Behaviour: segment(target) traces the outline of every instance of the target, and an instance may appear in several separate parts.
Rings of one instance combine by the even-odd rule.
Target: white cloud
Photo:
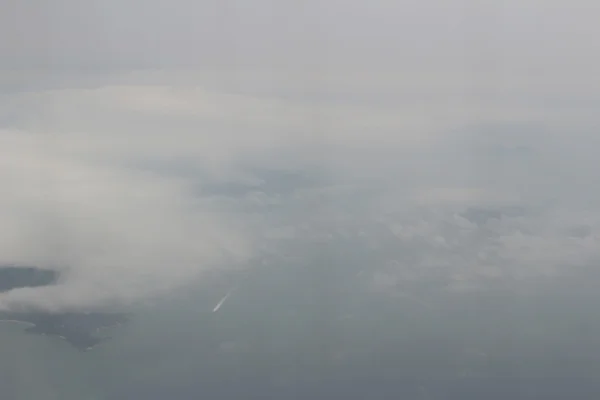
[[[450,281],[473,287],[487,279],[556,273],[564,264],[585,264],[596,258],[597,223],[590,223],[590,237],[572,237],[568,230],[600,216],[591,199],[600,198],[594,172],[595,116],[590,110],[569,106],[547,109],[542,102],[547,94],[519,84],[498,98],[499,88],[490,87],[481,95],[452,101],[465,88],[415,75],[416,81],[391,75],[369,77],[343,72],[320,90],[310,93],[277,77],[267,83],[264,75],[247,73],[236,87],[222,75],[216,84],[213,74],[177,76],[165,73],[104,77],[76,77],[43,90],[18,91],[2,98],[4,128],[0,133],[0,183],[4,194],[0,200],[0,216],[3,221],[0,249],[4,261],[63,268],[65,280],[55,288],[19,290],[0,296],[0,305],[30,304],[44,308],[125,303],[171,290],[208,270],[247,260],[262,251],[281,255],[280,244],[306,241],[332,243],[338,240],[358,240],[375,259],[371,268],[397,274],[394,283],[407,274],[398,270],[410,266],[413,275],[426,277],[442,272]],[[459,215],[468,206],[500,208],[513,205],[526,206],[528,214],[478,223]],[[295,182],[293,176],[261,177],[257,170],[318,172],[323,180]],[[510,102],[528,94],[533,98],[528,107]],[[241,185],[241,195],[227,195],[227,185]],[[215,183],[223,185],[225,193],[211,193]]]
[[[35,290],[16,290],[1,297],[0,304],[29,304],[45,307],[102,305],[127,302],[159,293],[191,280],[204,271],[223,266],[225,262],[241,262],[252,255],[251,237],[244,234],[244,226],[220,210],[214,203],[193,197],[186,182],[111,165],[92,159],[66,155],[47,143],[42,135],[15,131],[4,131],[0,134],[3,141],[0,181],[4,194],[0,200],[0,213],[3,225],[0,249],[3,261],[60,269],[64,280],[58,287]]]

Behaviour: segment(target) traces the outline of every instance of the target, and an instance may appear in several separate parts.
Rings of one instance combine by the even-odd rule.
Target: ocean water
[[[58,338],[26,334],[22,324],[0,323],[0,376],[1,398],[6,400],[55,399],[150,399],[328,399],[334,397],[350,399],[594,399],[600,392],[600,325],[594,309],[598,295],[564,296],[558,288],[523,297],[500,293],[447,297],[430,295],[426,298],[429,308],[401,297],[386,297],[351,285],[309,283],[314,276],[310,269],[301,272],[282,269],[279,273],[269,272],[244,281],[216,313],[211,310],[227,291],[225,286],[197,288],[140,308],[132,321],[111,331],[112,339],[87,352],[79,352]]]

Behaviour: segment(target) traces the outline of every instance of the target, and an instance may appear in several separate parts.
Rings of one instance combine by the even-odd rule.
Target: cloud
[[[16,290],[2,297],[2,305],[21,304],[53,308],[65,306],[87,306],[106,303],[125,303],[170,289],[226,262],[239,262],[252,256],[250,239],[243,234],[243,227],[208,201],[194,199],[185,183],[151,174],[65,156],[44,145],[44,138],[28,138],[28,132],[4,132],[3,139],[1,186],[6,194],[0,201],[0,213],[4,222],[0,253],[4,261],[57,269],[63,273],[61,284],[36,291]]]
[[[145,72],[117,75],[77,75],[47,80],[43,86],[10,92],[1,98],[0,169],[2,231],[0,249],[3,261],[61,269],[64,278],[57,287],[16,290],[0,296],[0,307],[32,306],[52,309],[95,306],[120,306],[172,291],[210,271],[250,264],[250,260],[262,257],[301,259],[324,243],[340,255],[352,247],[355,261],[363,260],[379,284],[388,273],[393,283],[436,278],[442,287],[486,287],[487,281],[562,274],[566,265],[585,265],[597,259],[598,210],[593,200],[600,197],[593,167],[595,160],[594,112],[567,105],[548,109],[542,100],[548,95],[519,84],[497,97],[498,88],[490,87],[483,94],[452,101],[464,88],[445,79],[431,80],[417,74],[414,81],[398,75],[372,76],[344,70],[326,85],[307,88],[287,82],[275,73],[270,81],[259,71],[248,71],[233,84],[226,74]],[[529,94],[528,106],[511,102]]]

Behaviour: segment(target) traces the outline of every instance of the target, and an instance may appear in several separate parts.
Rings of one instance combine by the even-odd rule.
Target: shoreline
[[[25,325],[31,326],[35,326],[35,324],[30,322],[18,320],[2,319],[0,319],[0,323],[4,323],[4,322],[20,324]]]
[[[17,324],[34,327],[36,326],[36,324],[25,321],[5,319],[0,319],[0,323],[8,323]],[[67,337],[60,335],[48,335],[44,333],[39,333],[43,336],[53,336],[60,340],[65,342],[70,343],[70,342]],[[100,342],[99,342],[85,348],[78,348],[80,351],[85,352],[89,351],[96,347],[96,346],[100,344]]]

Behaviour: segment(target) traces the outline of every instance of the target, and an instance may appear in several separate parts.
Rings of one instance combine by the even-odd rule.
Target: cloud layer
[[[351,238],[372,255],[367,275],[395,282],[409,276],[444,277],[446,287],[477,286],[492,277],[512,280],[565,272],[567,267],[588,265],[597,259],[599,190],[595,173],[596,118],[591,108],[567,99],[585,98],[588,105],[597,101],[593,91],[572,89],[564,104],[548,104],[549,98],[564,91],[561,81],[548,81],[540,88],[528,82],[509,88],[492,86],[469,96],[456,80],[419,75],[369,75],[359,71],[343,71],[325,85],[300,86],[273,72],[268,80],[264,73],[249,70],[244,74],[142,72],[123,75],[77,75],[67,78],[54,75],[35,87],[7,92],[1,99],[0,166],[2,236],[0,242],[1,261],[61,269],[64,278],[57,287],[15,290],[0,297],[1,307],[31,306],[55,309],[66,307],[119,306],[170,291],[210,271],[241,265],[266,254],[294,257],[304,243],[325,242],[333,247]]]

